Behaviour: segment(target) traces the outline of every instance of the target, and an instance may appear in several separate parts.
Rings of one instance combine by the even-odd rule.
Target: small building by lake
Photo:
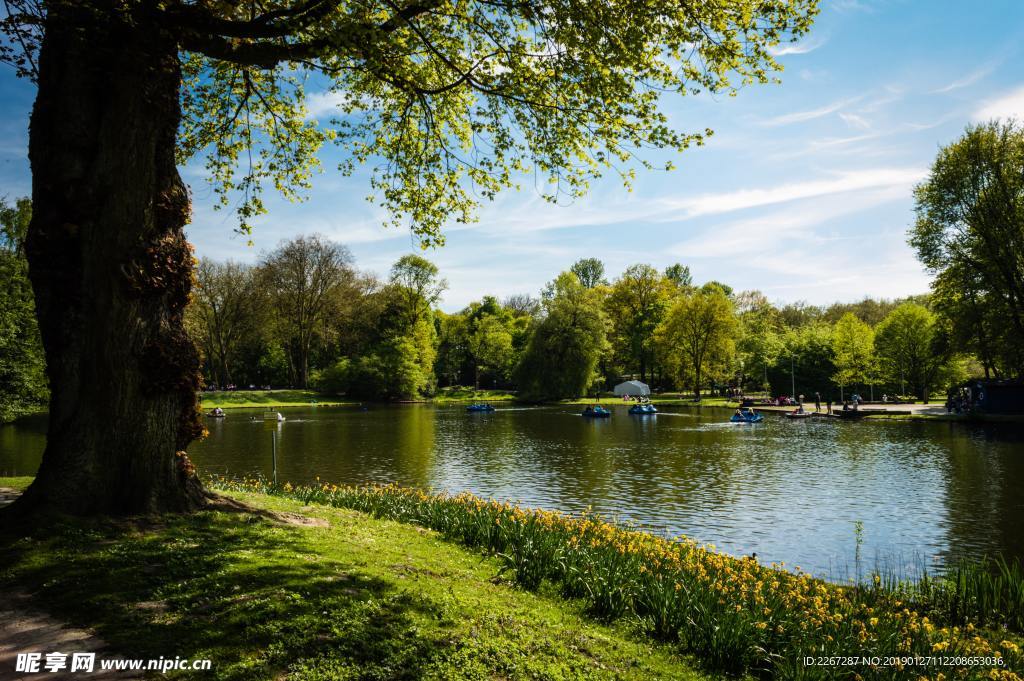
[[[978,411],[991,414],[1024,414],[1024,381],[1017,380],[1009,381],[974,380],[967,383],[964,387],[969,394],[970,404]]]

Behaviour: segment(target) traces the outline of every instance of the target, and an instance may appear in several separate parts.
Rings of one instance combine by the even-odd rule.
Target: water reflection
[[[189,451],[202,470],[233,475],[272,474],[272,437],[277,436],[279,479],[296,482],[389,482],[455,491],[468,489],[482,495],[574,512],[587,508],[673,535],[683,533],[736,554],[754,551],[765,561],[783,561],[820,574],[852,574],[856,521],[864,526],[863,557],[903,571],[944,563],[959,554],[1004,552],[1024,557],[1024,540],[1018,528],[1024,517],[1024,439],[1015,427],[977,427],[958,424],[910,422],[851,423],[820,419],[794,422],[771,417],[761,424],[737,426],[723,422],[728,413],[665,408],[657,417],[634,417],[618,406],[612,419],[585,419],[572,407],[506,408],[493,413],[467,414],[461,407],[435,408],[426,404],[368,409],[324,408],[290,410],[287,422],[264,425],[257,412],[232,411],[226,419],[209,420],[210,437]],[[0,428],[0,473],[32,474],[43,448],[43,420]]]

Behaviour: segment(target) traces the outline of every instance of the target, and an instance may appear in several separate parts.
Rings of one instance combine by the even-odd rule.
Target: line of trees
[[[208,385],[304,386],[371,399],[411,398],[434,393],[438,388],[458,385],[515,390],[526,399],[540,400],[577,397],[607,389],[624,377],[636,377],[664,390],[684,390],[699,395],[726,386],[777,393],[818,393],[840,399],[858,390],[927,397],[968,375],[972,358],[953,349],[948,328],[932,310],[927,296],[899,301],[868,300],[819,308],[801,303],[775,306],[759,291],[738,292],[718,281],[696,286],[687,266],[678,263],[660,271],[646,263],[631,266],[610,281],[599,258],[581,259],[547,285],[538,297],[517,294],[502,301],[488,295],[453,314],[436,309],[446,285],[435,265],[420,256],[408,255],[396,262],[386,280],[357,270],[348,249],[316,235],[287,240],[252,266],[203,260],[198,267],[198,284],[188,323],[203,352]]]

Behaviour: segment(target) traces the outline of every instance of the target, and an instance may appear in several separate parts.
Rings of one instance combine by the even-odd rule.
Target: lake
[[[856,521],[863,523],[861,556],[866,569],[877,564],[911,575],[923,565],[935,571],[956,555],[1001,554],[1024,557],[1024,437],[1018,424],[973,425],[922,421],[849,422],[820,418],[794,422],[769,413],[762,424],[737,426],[727,423],[729,410],[662,407],[656,417],[631,416],[618,404],[611,419],[582,419],[576,407],[501,407],[494,413],[467,414],[463,406],[439,407],[420,405],[288,409],[283,424],[249,420],[261,410],[230,410],[227,419],[207,419],[210,437],[189,450],[199,469],[209,473],[271,476],[273,438],[277,438],[279,480],[297,483],[324,481],[340,483],[389,482],[448,491],[469,490],[483,496],[571,512],[588,508],[660,533],[685,534],[736,555],[757,552],[759,560],[784,562],[822,576],[843,580],[855,572]],[[45,417],[0,427],[0,475],[32,475],[37,468],[45,440]]]

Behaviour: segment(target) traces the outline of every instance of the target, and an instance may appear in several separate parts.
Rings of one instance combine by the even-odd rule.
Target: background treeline
[[[928,296],[892,301],[871,299],[822,307],[803,304],[774,305],[759,291],[736,292],[723,282],[693,283],[688,267],[678,263],[662,271],[639,263],[609,280],[600,259],[581,259],[547,285],[536,298],[526,293],[501,300],[487,295],[456,313],[441,312],[435,305],[446,286],[436,267],[424,258],[410,254],[397,261],[385,280],[357,270],[347,250],[316,235],[285,242],[253,266],[201,260],[190,320],[205,357],[210,385],[309,387],[366,398],[410,398],[433,395],[439,387],[454,386],[517,390],[521,398],[539,400],[577,397],[605,390],[626,377],[635,377],[665,391],[680,390],[695,394],[730,387],[781,394],[818,392],[838,400],[854,392],[927,397],[984,369],[970,353],[957,347],[949,324],[935,314]]]

